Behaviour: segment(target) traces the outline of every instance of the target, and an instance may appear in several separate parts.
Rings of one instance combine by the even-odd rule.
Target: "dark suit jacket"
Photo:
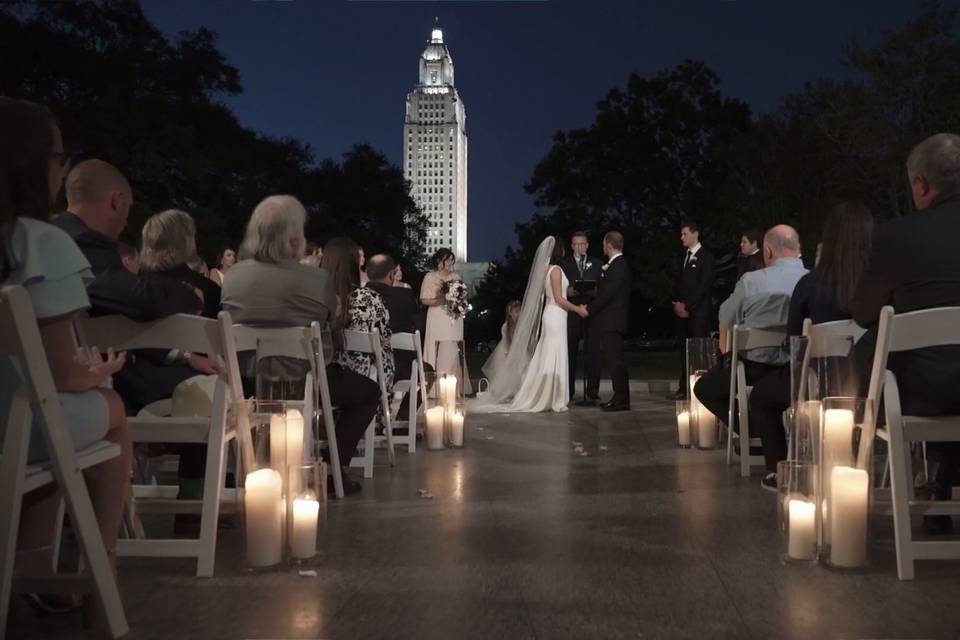
[[[586,306],[591,318],[592,330],[626,333],[627,329],[627,321],[632,278],[625,256],[621,255],[608,265],[608,269],[602,272],[597,296]]]
[[[392,333],[412,333],[417,330],[421,330],[421,340],[425,329],[419,325],[420,315],[418,301],[412,289],[395,287],[379,282],[369,282],[365,285],[380,295],[389,314],[389,325]],[[409,377],[412,364],[415,358],[414,353],[397,349],[394,353],[394,361],[398,379],[405,379]]]
[[[591,280],[595,281],[599,284],[602,272],[601,269],[604,260],[594,257],[586,256],[586,263],[590,265],[585,267],[582,276],[573,255],[567,255],[562,260],[560,265],[570,284],[571,287],[579,280]],[[569,297],[569,301],[575,304],[586,304],[592,300],[593,296],[582,294],[578,294]]]
[[[53,223],[68,233],[91,264],[94,279],[87,287],[92,315],[120,314],[138,321],[146,321],[179,313],[195,313],[201,311],[201,304],[191,288],[175,280],[164,278],[143,278],[131,273],[124,268],[114,241],[91,229],[78,217],[68,211],[54,218]],[[166,351],[150,349],[128,354],[128,363],[114,378],[114,387],[123,399],[129,414],[135,413],[146,404],[170,396],[175,386],[196,373],[190,367],[165,364]]]
[[[851,309],[854,318],[860,325],[873,329],[858,342],[857,351],[861,372],[868,372],[876,337],[875,331],[881,307],[890,304],[898,314],[928,308],[960,306],[960,254],[951,246],[960,235],[960,197],[953,197],[927,209],[877,226],[874,231],[872,252],[868,266],[860,281]],[[955,391],[960,384],[960,348],[951,346],[919,350],[890,355],[889,367],[897,376],[905,412],[915,415],[960,414],[960,400]]]
[[[94,279],[86,288],[90,299],[92,315],[120,314],[138,321],[147,321],[178,313],[196,313],[201,311],[201,303],[189,287],[168,279],[145,279],[131,273],[124,268],[115,242],[90,228],[77,216],[69,212],[65,212],[53,219],[52,223],[67,232],[81,250],[91,265]]]
[[[711,316],[711,292],[715,275],[715,261],[713,256],[702,244],[697,253],[684,265],[686,252],[681,260],[675,285],[674,299],[683,302],[692,317],[698,317]]]

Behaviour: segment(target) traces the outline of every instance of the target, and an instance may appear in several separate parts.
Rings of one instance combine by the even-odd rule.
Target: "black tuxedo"
[[[709,337],[713,318],[711,292],[715,275],[715,261],[713,255],[702,245],[694,256],[686,251],[678,266],[677,277],[675,282],[673,300],[685,303],[689,318],[677,318],[677,331],[679,346],[681,370],[680,375],[680,390],[685,389],[686,369],[686,339],[693,337]]]
[[[899,313],[931,308],[960,306],[960,254],[952,246],[960,235],[960,196],[955,196],[923,211],[900,218],[875,227],[870,260],[857,288],[851,307],[854,319],[869,330],[857,343],[855,353],[864,396],[877,336],[877,324],[881,307],[890,304]],[[955,392],[960,383],[960,346],[945,346],[890,354],[888,366],[897,376],[904,414],[932,416],[960,414],[960,396]],[[929,448],[943,459],[936,476],[936,498],[949,499],[950,489],[960,478],[960,443],[932,443]]]
[[[606,265],[606,269],[602,272],[598,291],[596,296],[587,306],[591,322],[591,336],[595,336],[599,339],[591,338],[590,348],[594,350],[603,348],[615,394],[611,400],[614,404],[629,406],[629,379],[623,356],[623,336],[627,330],[630,293],[632,285],[632,278],[625,256],[620,255]],[[597,397],[599,385],[599,368],[589,371],[587,397]]]
[[[590,318],[585,319],[575,313],[567,313],[567,334],[570,394],[571,400],[575,395],[576,370],[579,342],[583,337],[588,358],[594,353],[587,347]],[[591,280],[599,283],[602,272],[603,259],[585,256],[582,266],[573,255],[568,255],[563,258],[560,265],[572,288],[577,281],[584,280]],[[569,301],[574,304],[587,304],[592,300],[596,292],[591,293],[577,293],[569,297]],[[594,355],[599,356],[599,349]],[[599,368],[599,361],[594,365]],[[590,366],[588,362],[588,371]]]

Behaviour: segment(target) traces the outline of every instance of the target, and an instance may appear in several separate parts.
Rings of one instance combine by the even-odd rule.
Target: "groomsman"
[[[714,256],[700,244],[700,230],[697,224],[688,221],[681,228],[681,241],[685,251],[675,284],[673,310],[677,320],[681,368],[677,398],[686,397],[686,339],[693,337],[708,337],[710,333],[712,317],[711,291],[714,279]]]
[[[587,305],[596,294],[596,288],[599,282],[601,273],[601,260],[592,258],[587,255],[589,244],[586,232],[576,231],[571,238],[572,252],[562,260],[561,266],[570,284],[567,295],[570,302],[577,305]],[[590,320],[574,313],[568,313],[567,338],[568,351],[570,400],[572,401],[575,396],[577,358],[579,349],[579,341],[583,339],[588,360],[592,357],[599,358],[599,350],[590,350],[588,344],[590,339],[588,335]],[[599,359],[595,364],[595,368],[599,368]],[[590,362],[586,367],[590,370]]]

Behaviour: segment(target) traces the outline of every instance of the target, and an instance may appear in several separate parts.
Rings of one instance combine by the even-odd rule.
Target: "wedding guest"
[[[294,326],[309,326],[314,319],[327,329],[337,308],[337,301],[331,276],[327,271],[299,263],[306,243],[303,229],[307,212],[294,196],[269,196],[257,206],[248,223],[238,262],[225,281],[222,294],[222,308],[230,312],[233,322],[263,327]],[[332,361],[332,349],[329,340],[329,333],[325,333],[323,349],[327,364],[326,370],[332,403],[337,407],[336,428],[338,450],[345,491],[354,494],[362,488],[346,472],[359,442],[379,406],[379,388],[375,382]],[[245,359],[252,365],[253,357]]]
[[[418,330],[423,334],[420,324],[420,316],[417,299],[411,289],[398,287],[393,279],[399,267],[389,255],[378,254],[370,258],[367,264],[367,272],[370,279],[365,287],[380,295],[387,312],[389,320],[389,327],[392,333],[413,333]],[[415,359],[415,353],[404,350],[395,350],[393,354],[396,374],[401,379],[408,379]],[[405,416],[408,408],[408,395],[405,394],[398,411],[398,416]],[[424,363],[425,373],[434,371],[429,363]]]
[[[236,262],[236,251],[232,246],[227,246],[222,249],[217,258],[216,267],[209,272],[209,278],[221,288],[223,285],[224,277],[226,273]]]
[[[346,329],[364,332],[380,331],[385,381],[388,393],[392,390],[394,375],[394,361],[390,338],[392,332],[389,324],[390,318],[380,294],[369,288],[360,285],[357,261],[357,247],[353,241],[347,238],[332,238],[325,246],[320,267],[329,274],[337,300],[337,306],[332,321],[335,351],[334,362],[361,375],[373,378],[376,373],[376,363],[372,354],[347,350],[342,343],[342,331]]]
[[[577,305],[588,304],[596,294],[596,287],[600,281],[602,261],[598,259],[592,259],[588,256],[589,242],[585,232],[577,231],[571,237],[571,254],[564,257],[560,265],[570,283],[567,295],[570,302]],[[589,339],[589,331],[590,319],[581,317],[578,313],[567,313],[567,336],[570,400],[574,400],[575,395],[577,358],[581,339],[586,343]],[[585,349],[586,355],[599,354],[599,350]],[[599,361],[594,366],[599,370]],[[576,289],[579,283],[582,290]]]
[[[131,274],[138,275],[140,268],[140,256],[139,251],[134,245],[121,241],[117,243],[117,248],[123,265]]]
[[[850,318],[851,301],[869,256],[874,225],[872,213],[860,202],[844,202],[833,207],[826,218],[822,233],[821,257],[813,271],[799,278],[791,297],[787,323],[788,336],[802,335],[804,319],[809,318],[815,324]],[[761,438],[767,473],[762,486],[776,491],[776,468],[779,461],[786,459],[788,449],[782,419],[783,412],[791,405],[791,375],[789,367],[781,367],[756,381],[749,398],[751,434]]]
[[[397,263],[393,273],[393,286],[399,288],[412,289],[411,285],[402,280],[404,275],[401,265]],[[369,273],[369,264],[368,267],[368,278],[370,278]]]
[[[452,281],[462,281],[462,277],[454,271],[455,257],[452,251],[445,247],[436,251],[431,260],[435,270],[426,274],[421,287],[420,296],[421,303],[428,308],[425,334],[424,359],[439,372],[458,374],[462,382],[464,396],[472,393],[469,375],[465,375],[458,344],[462,344],[464,338],[462,317],[455,318],[447,312],[446,303],[442,296],[445,283]]]
[[[356,248],[358,267],[360,286],[365,286],[369,279],[365,269],[365,253],[363,248],[356,244]]]
[[[714,256],[700,243],[700,228],[696,223],[688,222],[681,225],[680,236],[682,246],[686,250],[675,280],[673,310],[676,316],[681,368],[677,394],[677,398],[687,397],[687,373],[686,342],[687,338],[701,338],[710,336],[712,317],[712,305],[711,292],[714,280]]]
[[[129,497],[132,454],[131,436],[121,397],[114,391],[103,386],[125,363],[125,355],[109,353],[106,359],[84,352],[76,353],[71,317],[91,307],[83,282],[92,278],[89,262],[66,233],[48,223],[52,203],[56,201],[71,160],[64,150],[60,129],[53,115],[45,107],[26,101],[0,97],[0,199],[0,285],[21,285],[29,295],[39,326],[43,349],[66,421],[50,427],[68,430],[73,444],[78,450],[104,439],[119,445],[120,455],[87,469],[84,474],[109,562],[116,569],[116,544],[124,510]],[[17,560],[19,568],[34,573],[53,572],[56,523],[62,497],[59,490],[41,489],[24,495]],[[12,358],[0,356],[0,442],[4,437],[14,393],[21,383],[20,370]],[[48,460],[48,452],[35,418],[32,426],[27,460],[32,463]],[[69,608],[70,602],[37,597],[37,602],[47,608]]]
[[[950,133],[940,133],[925,139],[912,150],[907,159],[906,169],[913,201],[918,212],[877,226],[874,232],[870,259],[851,303],[851,312],[857,323],[871,330],[856,344],[861,379],[867,378],[876,338],[876,328],[881,307],[892,304],[898,314],[922,309],[960,306],[960,252],[952,250],[952,242],[960,233],[960,136]],[[904,415],[932,416],[960,414],[960,396],[955,392],[960,383],[960,347],[948,346],[891,354],[887,367],[897,375]],[[960,480],[960,446],[956,443],[927,444],[930,455],[942,459],[935,478],[935,499],[950,499],[951,488]],[[938,533],[952,529],[950,516],[927,516],[924,523],[929,532]]]
[[[94,278],[86,285],[93,315],[121,314],[138,321],[147,321],[178,313],[198,313],[204,308],[198,293],[183,283],[168,279],[147,279],[133,274],[124,266],[117,248],[118,239],[126,224],[133,197],[129,183],[119,170],[104,161],[94,159],[79,163],[70,172],[65,182],[68,210],[55,218],[52,223],[67,232],[90,262]],[[126,366],[114,378],[114,387],[124,400],[129,415],[134,415],[143,407],[157,400],[170,397],[177,384],[198,373],[211,374],[218,371],[216,363],[198,354],[180,354],[174,358],[171,353],[161,350],[140,350],[128,355]]]
[[[190,265],[198,260],[196,244],[196,231],[194,221],[190,215],[180,210],[171,209],[151,216],[144,225],[142,232],[141,273],[147,281],[165,279],[183,284],[200,293],[203,304],[202,316],[215,319],[220,309],[221,287],[211,278],[205,277]]]
[[[306,245],[305,255],[300,259],[300,263],[308,266],[319,267],[323,251],[322,246],[316,242],[312,241],[308,241]]]
[[[770,327],[783,327],[787,324],[791,297],[797,283],[807,272],[800,258],[800,241],[797,232],[787,225],[777,225],[769,230],[764,237],[764,256],[767,267],[744,275],[738,282],[733,293],[720,307],[719,325],[728,330],[734,325],[757,328]],[[721,420],[727,416],[730,390],[730,366],[728,361],[716,366],[701,377],[695,387],[696,396],[705,407]],[[752,349],[740,355],[745,367],[746,383],[750,385],[787,364],[789,357],[781,348]],[[768,480],[764,477],[765,487]]]

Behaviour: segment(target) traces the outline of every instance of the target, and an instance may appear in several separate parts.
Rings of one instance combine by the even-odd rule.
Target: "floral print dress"
[[[389,314],[380,295],[371,289],[363,287],[354,290],[348,298],[345,329],[366,332],[371,332],[375,329],[379,330],[382,339],[383,355],[383,362],[387,392],[391,394],[394,378],[395,365],[390,340],[392,334],[389,325]],[[376,379],[376,363],[372,354],[344,350],[338,353],[335,358],[336,363],[361,375]]]

